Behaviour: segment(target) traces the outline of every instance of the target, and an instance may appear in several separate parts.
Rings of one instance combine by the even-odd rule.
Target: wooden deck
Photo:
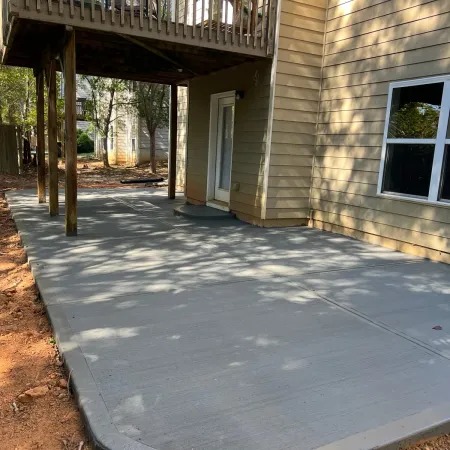
[[[47,1],[37,0],[3,0],[2,28],[3,32],[3,63],[17,66],[36,67],[43,50],[52,51],[52,47],[60,45],[64,38],[65,28],[70,27],[76,30],[77,73],[106,76],[113,76],[127,79],[168,83],[180,82],[198,75],[202,75],[249,61],[273,56],[274,0],[243,0],[200,0],[159,0],[150,7],[149,0],[104,0],[100,2],[93,0],[82,1],[76,0]]]

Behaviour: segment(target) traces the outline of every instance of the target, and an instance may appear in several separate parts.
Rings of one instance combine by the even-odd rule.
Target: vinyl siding
[[[268,186],[266,206],[266,219],[307,219],[309,215],[309,197],[320,94],[321,74],[326,13],[326,0],[281,0],[281,10],[275,83],[274,102]]]
[[[150,160],[150,138],[148,130],[145,124],[145,120],[140,119],[139,124],[139,145],[138,143],[139,153],[138,162],[139,164],[148,163]],[[167,127],[162,128],[158,128],[156,131],[156,160],[167,160],[168,157],[169,145],[168,141],[169,137],[169,131]]]
[[[263,177],[268,125],[271,61],[263,61],[254,63],[248,63],[203,77],[195,78],[189,82],[189,108],[186,194],[189,200],[202,203],[206,201],[209,134],[210,110],[210,98],[212,94],[234,90],[242,90],[245,94],[244,99],[235,102],[235,116],[234,141],[231,180],[232,188],[230,194],[230,209],[235,212],[261,219],[261,201],[263,185]]]
[[[115,164],[126,164],[128,161],[128,129],[127,131],[128,119],[125,124],[115,124],[117,128],[115,132],[115,138],[114,142],[115,152]]]
[[[422,203],[378,197],[376,193],[389,83],[393,81],[446,74],[450,73],[450,2],[446,0],[349,0],[330,0],[326,38],[321,99],[311,195],[312,223],[317,227],[353,236],[364,240],[450,263],[450,207],[428,205]]]

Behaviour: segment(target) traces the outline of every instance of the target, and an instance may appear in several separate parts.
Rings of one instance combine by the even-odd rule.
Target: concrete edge
[[[410,445],[445,434],[450,432],[450,403],[435,407],[429,408],[418,413],[398,420],[376,428],[350,436],[344,439],[321,447],[315,450],[397,450],[406,448]],[[424,428],[423,423],[432,423]]]
[[[39,270],[34,259],[28,256],[27,248],[32,247],[28,241],[17,228],[14,216],[13,206],[9,202],[8,196],[5,196],[18,234],[28,260],[32,274],[46,311],[58,349],[67,371],[70,375],[70,384],[83,419],[89,437],[95,449],[102,450],[156,450],[124,435],[117,430],[90,370],[87,362],[79,346],[75,341],[73,332],[61,305],[45,297],[40,289],[38,278]]]

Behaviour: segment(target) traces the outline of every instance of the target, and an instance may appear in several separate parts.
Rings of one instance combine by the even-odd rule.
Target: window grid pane
[[[423,84],[416,84],[417,81],[394,83],[397,87],[392,88],[389,98],[388,111],[383,154],[384,163],[379,177],[378,192],[383,192],[395,195],[422,198],[431,202],[442,201],[450,201],[449,197],[450,183],[449,179],[450,161],[450,149],[450,77],[448,78],[427,79]]]
[[[435,145],[423,144],[388,144],[387,149],[387,154],[385,171],[384,176],[383,190],[394,193],[424,197],[428,197],[430,185]]]
[[[445,149],[443,166],[442,170],[441,181],[441,186],[440,199],[450,201],[450,145],[446,145]]]
[[[446,139],[450,139],[450,115],[447,121],[447,126]]]
[[[388,132],[388,138],[434,139],[437,135],[438,124],[443,92],[444,88],[444,82],[430,84],[401,87],[393,89],[392,94]]]

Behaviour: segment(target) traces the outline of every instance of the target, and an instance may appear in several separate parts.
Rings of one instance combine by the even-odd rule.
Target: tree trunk
[[[151,169],[154,175],[155,174],[157,170],[156,165],[156,129],[151,131],[150,136],[150,159]]]
[[[108,155],[108,136],[106,135],[103,140],[103,159],[104,167],[110,167]]]

